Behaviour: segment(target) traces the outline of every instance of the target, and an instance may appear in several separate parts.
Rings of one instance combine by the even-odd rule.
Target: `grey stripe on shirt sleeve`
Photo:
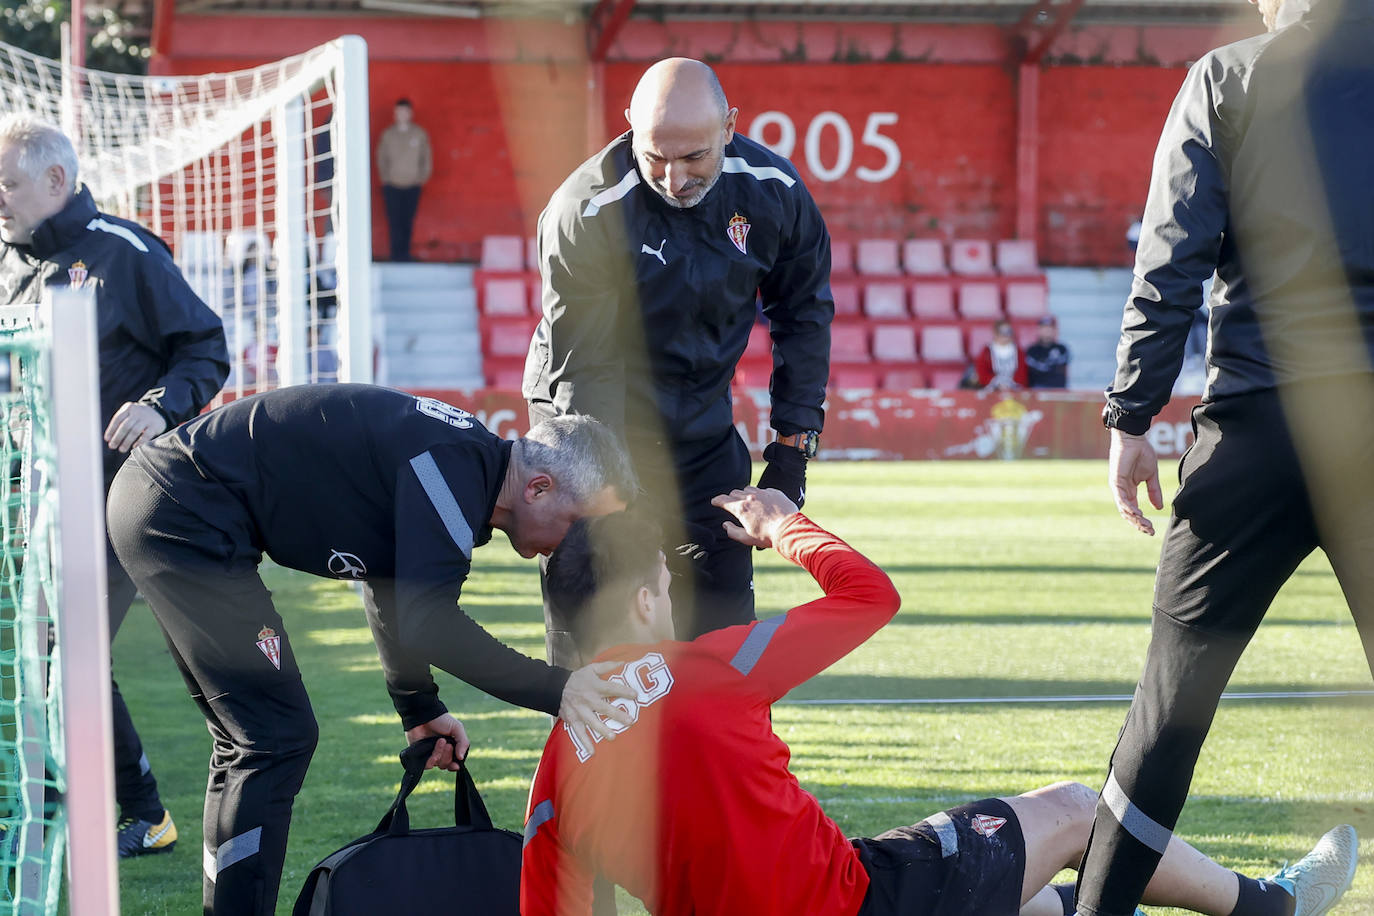
[[[447,482],[430,452],[427,451],[411,459],[410,463],[427,495],[435,508],[454,542],[466,558],[471,559],[474,541],[473,533]]]

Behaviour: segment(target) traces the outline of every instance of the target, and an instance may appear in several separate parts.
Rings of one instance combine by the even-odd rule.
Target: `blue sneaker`
[[[1297,901],[1294,916],[1322,916],[1336,903],[1351,886],[1356,868],[1358,856],[1358,839],[1355,829],[1348,825],[1341,825],[1326,833],[1308,854],[1295,863],[1283,867],[1269,879],[1291,893]]]

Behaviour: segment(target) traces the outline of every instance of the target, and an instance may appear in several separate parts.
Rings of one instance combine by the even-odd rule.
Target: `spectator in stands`
[[[1047,314],[1038,321],[1038,340],[1028,348],[1026,354],[1027,375],[1030,388],[1043,388],[1062,389],[1067,387],[1067,367],[1070,361],[1069,348],[1057,339],[1057,320]]]
[[[377,149],[376,162],[381,182],[390,237],[391,261],[402,262],[411,261],[411,235],[422,186],[428,181],[432,170],[431,149],[427,132],[413,121],[413,107],[407,98],[401,98],[395,103],[393,124],[384,131]]]
[[[985,390],[1013,390],[1028,387],[1027,366],[1024,354],[1014,339],[1012,325],[1004,319],[994,324],[994,338],[978,356],[975,362],[980,387]]]
[[[78,160],[71,141],[56,127],[29,116],[13,114],[0,123],[0,290],[0,304],[19,306],[36,304],[46,286],[71,286],[94,291],[99,327],[98,353],[101,419],[104,426],[103,470],[106,491],[129,454],[168,429],[198,414],[220,389],[228,373],[229,360],[221,321],[191,289],[161,240],[137,224],[98,211],[90,191],[78,182]],[[124,857],[169,851],[177,841],[176,827],[162,803],[155,778],[117,684],[112,684],[112,701],[118,855]],[[111,640],[134,601],[135,586],[107,544],[107,606]]]
[[[334,347],[323,340],[317,325],[309,324],[306,330],[306,350],[305,354],[306,378],[308,382],[330,383],[338,381],[338,358]]]

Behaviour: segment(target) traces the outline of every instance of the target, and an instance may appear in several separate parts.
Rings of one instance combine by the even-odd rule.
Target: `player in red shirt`
[[[1055,916],[1072,912],[1072,886],[1046,886],[1059,869],[1077,864],[1088,837],[1097,793],[1078,783],[1059,783],[1013,798],[989,799],[964,805],[872,839],[849,840],[789,771],[789,748],[772,730],[769,707],[785,693],[862,644],[896,614],[901,600],[887,576],[863,556],[804,516],[778,491],[746,488],[715,499],[741,523],[726,526],[730,538],[753,546],[772,547],[813,575],[826,596],[766,620],[711,632],[691,642],[674,642],[669,573],[653,526],[623,513],[575,523],[547,566],[548,597],[566,614],[583,657],[624,663],[614,678],[634,689],[637,698],[613,700],[631,724],[610,723],[617,737],[593,751],[585,734],[554,724],[532,787],[525,829],[521,892],[522,916],[585,916],[592,912],[592,878],[600,872],[638,897],[655,916],[881,916],[918,913],[939,916]],[[1147,893],[1145,901],[1220,916],[1294,916],[1294,887],[1284,873],[1264,882],[1236,875],[1174,838]],[[1301,879],[1348,887],[1355,861],[1335,854],[1348,827],[1329,833],[1306,860]]]

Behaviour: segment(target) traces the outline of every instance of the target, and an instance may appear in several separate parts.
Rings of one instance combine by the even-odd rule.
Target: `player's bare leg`
[[[1003,799],[1017,814],[1026,844],[1026,861],[1021,916],[1062,916],[1064,910],[1059,894],[1047,885],[1061,869],[1077,867],[1086,845],[1098,794],[1085,785],[1064,781],[1016,797]],[[1230,916],[1238,901],[1239,885],[1237,876],[1176,837],[1169,844],[1154,877],[1147,888],[1145,902],[1188,909],[1211,916]]]

